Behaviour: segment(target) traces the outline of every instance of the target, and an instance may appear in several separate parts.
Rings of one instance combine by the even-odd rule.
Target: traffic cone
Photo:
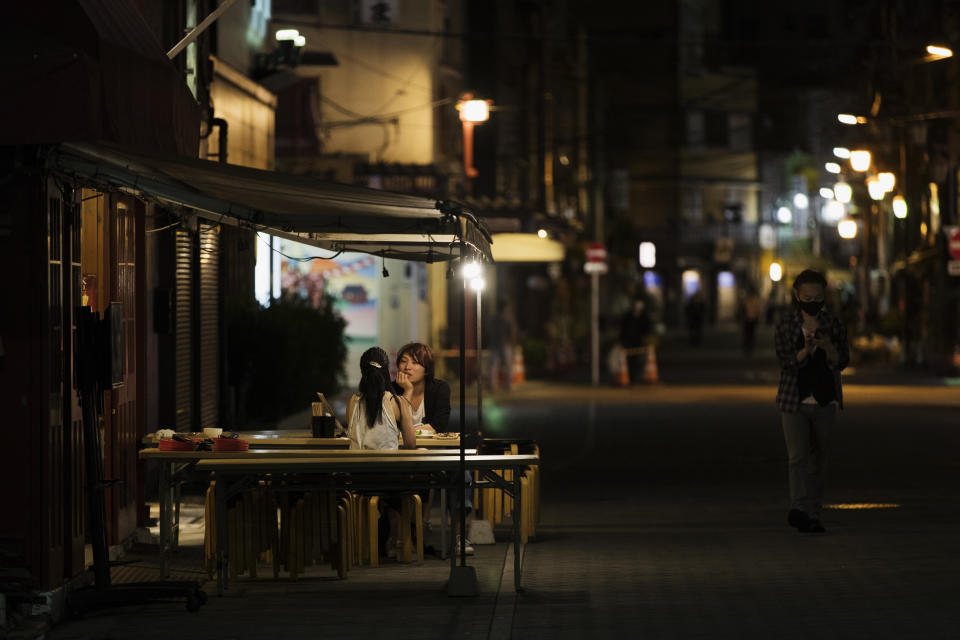
[[[523,354],[522,349],[518,348],[514,350],[514,359],[512,369],[512,385],[516,386],[525,382],[525,371]]]
[[[619,371],[616,380],[617,386],[626,387],[630,385],[630,381],[628,363],[627,355],[623,349],[621,348],[619,358]]]
[[[655,349],[653,345],[649,345],[646,350],[647,354],[643,380],[645,383],[652,384],[658,384],[659,382],[658,369],[655,354]]]

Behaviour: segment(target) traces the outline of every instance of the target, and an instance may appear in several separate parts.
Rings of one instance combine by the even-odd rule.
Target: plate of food
[[[417,438],[432,438],[436,436],[435,432],[433,430],[416,428],[415,433]]]
[[[435,437],[439,439],[457,439],[460,435],[457,433],[438,433]]]

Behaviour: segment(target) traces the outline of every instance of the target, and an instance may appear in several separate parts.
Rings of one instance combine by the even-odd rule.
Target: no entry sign
[[[948,230],[948,249],[950,254],[954,260],[960,260],[960,227],[953,227]]]
[[[595,242],[589,244],[586,251],[586,257],[588,262],[606,262],[607,254],[605,247],[600,243]]]

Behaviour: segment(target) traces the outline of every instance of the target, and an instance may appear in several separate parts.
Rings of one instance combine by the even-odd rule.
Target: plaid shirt
[[[797,413],[800,407],[799,386],[799,370],[810,362],[809,355],[804,361],[797,361],[797,355],[804,343],[803,322],[800,310],[792,314],[785,315],[777,325],[775,332],[775,349],[781,368],[780,384],[776,400],[779,407],[784,413]],[[818,326],[825,331],[837,351],[837,362],[827,361],[827,365],[833,374],[837,402],[842,410],[843,404],[840,372],[849,364],[849,347],[845,328],[840,320],[825,310],[821,310],[817,317]]]

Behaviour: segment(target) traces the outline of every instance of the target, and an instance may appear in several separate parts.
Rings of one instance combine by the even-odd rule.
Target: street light
[[[866,150],[853,150],[850,154],[850,162],[851,166],[855,171],[864,172],[870,168],[871,160],[871,153]]]
[[[881,186],[885,192],[891,192],[895,186],[896,180],[895,175],[891,172],[880,172],[877,176]]]
[[[819,190],[819,194],[822,199],[830,200],[834,198],[834,192],[832,189],[825,187],[821,187]]]
[[[864,116],[858,116],[851,114],[842,114],[837,115],[839,122],[848,125],[866,124],[867,120]]]
[[[838,232],[841,238],[846,239],[852,239],[856,238],[858,229],[856,221],[851,219],[846,219],[839,222],[837,226]]]
[[[803,193],[796,193],[793,199],[793,202],[796,208],[800,210],[806,210],[809,205],[809,201],[807,195]]]
[[[475,124],[485,122],[489,120],[489,102],[485,100],[469,99],[465,96],[464,99],[458,102],[457,107],[460,112],[460,119],[465,122],[470,122]]]
[[[842,203],[849,203],[852,198],[852,187],[847,183],[842,181],[835,184],[833,189],[836,200]]]
[[[896,218],[900,219],[904,219],[907,217],[908,209],[907,204],[902,195],[898,195],[893,198],[893,211]]]
[[[850,150],[845,147],[834,147],[833,152],[834,156],[841,159],[850,159]]]
[[[833,174],[839,174],[841,171],[841,167],[838,163],[834,162],[827,162],[824,166],[826,171]]]
[[[770,279],[774,282],[781,282],[783,275],[783,269],[782,265],[778,262],[772,262],[769,269],[769,275]]]
[[[777,218],[780,223],[785,224],[789,224],[792,220],[792,213],[790,209],[785,206],[781,206],[777,211]]]
[[[464,167],[465,175],[468,179],[466,185],[468,194],[472,191],[472,183],[471,179],[477,177],[478,173],[473,164],[473,127],[489,120],[489,114],[491,101],[474,99],[472,94],[466,93],[456,105],[463,128],[464,145],[463,149],[464,157]]]
[[[842,202],[836,200],[832,200],[824,207],[822,215],[825,222],[836,222],[844,218],[846,214],[846,208]]]
[[[868,193],[872,199],[878,201],[883,199],[886,193],[886,192],[880,179],[872,175],[867,181]]]
[[[931,44],[926,47],[926,50],[929,55],[931,60],[937,60],[952,57],[954,52],[950,48],[943,46]]]
[[[639,246],[639,262],[642,268],[653,269],[656,265],[656,248],[654,243],[650,242],[641,242]]]

